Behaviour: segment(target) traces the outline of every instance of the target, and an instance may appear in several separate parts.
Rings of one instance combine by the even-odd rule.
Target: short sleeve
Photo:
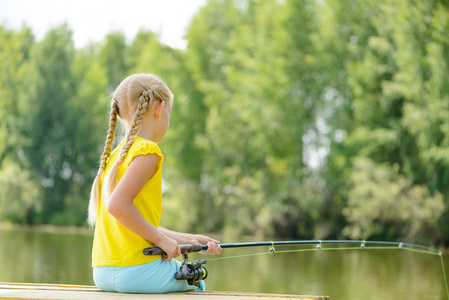
[[[143,155],[155,154],[159,156],[161,160],[159,164],[162,164],[164,157],[158,145],[155,143],[151,141],[140,139],[136,139],[133,145],[130,150],[129,156],[130,160],[129,159],[128,166],[136,156]]]

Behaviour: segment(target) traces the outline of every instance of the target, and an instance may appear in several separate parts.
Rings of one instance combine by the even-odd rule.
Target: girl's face
[[[160,118],[156,119],[155,120],[155,130],[153,140],[155,142],[161,142],[166,133],[168,129],[170,124],[170,120],[171,106],[169,105],[165,105],[161,113]]]

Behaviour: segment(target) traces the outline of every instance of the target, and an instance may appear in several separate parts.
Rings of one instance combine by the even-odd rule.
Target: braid
[[[138,133],[145,113],[154,100],[153,92],[152,94],[147,91],[143,91],[139,98],[139,102],[138,107],[131,126],[127,135],[125,143],[121,150],[117,163],[114,165],[108,173],[105,179],[104,191],[106,195],[110,195],[115,188],[118,182],[118,174],[119,166],[124,160],[128,152],[134,141],[135,137]],[[107,152],[105,146],[105,153]]]
[[[136,135],[137,135],[140,129],[144,115],[145,113],[152,104],[154,100],[154,93],[147,91],[143,91],[139,98],[139,102],[136,113],[133,118],[133,122],[127,135],[125,144],[120,152],[119,161],[123,161],[129,149],[133,143]]]
[[[112,143],[114,139],[115,131],[116,127],[117,119],[119,112],[118,102],[114,99],[111,106],[110,119],[109,128],[103,153],[101,157],[100,166],[99,170],[92,186],[90,197],[88,215],[88,223],[93,227],[95,224],[96,218],[96,214],[98,210],[98,205],[100,200],[101,182],[100,178],[104,170],[105,170],[107,161],[111,153],[112,149]]]
[[[110,118],[109,128],[104,149],[104,151],[101,158],[100,167],[99,173],[101,174],[105,169],[107,161],[111,153],[112,149],[112,145],[114,138],[117,120],[117,118],[119,111],[118,104],[116,100],[114,99],[112,103],[111,109]]]

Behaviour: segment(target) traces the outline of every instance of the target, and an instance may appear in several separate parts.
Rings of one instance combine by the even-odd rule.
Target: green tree
[[[98,61],[98,47],[93,47],[77,52],[74,58],[71,76],[76,85],[76,91],[67,101],[66,108],[70,113],[65,121],[68,128],[65,138],[69,141],[71,151],[67,150],[67,155],[64,163],[67,168],[67,176],[72,184],[64,196],[64,211],[54,217],[54,222],[80,225],[84,225],[86,221],[86,209],[92,182],[98,170],[99,157],[103,150],[105,137],[104,133],[107,131],[107,120],[109,116],[109,102],[107,90],[108,77],[106,71]]]
[[[22,169],[17,162],[7,159],[2,161],[2,166],[0,169],[0,221],[4,222],[19,223],[28,223],[31,215],[42,211],[42,197],[40,185],[33,175],[32,172]]]
[[[27,223],[33,212],[40,210],[42,200],[38,180],[33,173],[27,170],[29,166],[25,157],[23,148],[27,141],[27,137],[22,134],[26,118],[23,111],[28,93],[29,83],[26,78],[30,68],[30,52],[34,42],[34,38],[30,29],[25,27],[19,31],[9,30],[0,26],[0,65],[3,71],[0,75],[0,97],[2,105],[0,111],[0,221]]]
[[[130,64],[128,54],[128,49],[124,35],[120,32],[114,32],[106,35],[99,54],[98,58],[101,65],[107,72],[108,84],[108,91],[113,92],[120,82],[128,75]]]
[[[405,1],[387,2],[366,2],[350,1],[346,3],[333,3],[330,8],[334,15],[333,33],[348,44],[342,46],[343,52],[349,54],[343,65],[344,82],[335,86],[334,99],[344,99],[340,106],[343,110],[335,110],[338,120],[344,120],[339,124],[344,138],[339,141],[333,140],[329,162],[330,178],[341,177],[332,182],[334,191],[331,197],[349,207],[354,204],[352,198],[358,188],[353,185],[348,185],[348,179],[362,172],[359,167],[352,164],[354,157],[360,158],[365,157],[394,171],[397,165],[398,177],[395,188],[406,186],[413,191],[419,189],[423,191],[420,196],[431,204],[439,198],[439,191],[446,198],[445,188],[437,188],[435,178],[445,177],[445,170],[439,173],[429,161],[425,161],[430,149],[438,148],[444,145],[441,116],[431,113],[430,107],[441,109],[445,105],[447,96],[440,93],[436,96],[434,91],[440,91],[443,85],[439,85],[441,73],[435,63],[429,64],[437,55],[440,64],[448,59],[443,55],[445,46],[437,47],[433,40],[447,25],[440,15],[447,14],[447,9],[436,1],[414,4]],[[396,225],[383,223],[381,231],[391,239],[402,237]],[[346,210],[346,217],[349,222],[355,219],[351,214],[354,210]],[[416,239],[424,234],[418,230],[407,239]],[[414,191],[401,196],[413,202]],[[427,202],[418,202],[424,211]],[[338,111],[343,111],[343,118],[338,118]],[[403,183],[401,175],[407,178],[407,183]],[[376,217],[369,220],[375,223]],[[348,205],[344,199],[350,199]],[[413,224],[413,220],[408,220],[409,224]],[[363,172],[370,172],[369,167]],[[391,203],[396,200],[390,198]],[[431,217],[438,218],[438,214]]]
[[[302,182],[305,166],[303,160],[303,138],[307,126],[313,126],[311,119],[313,109],[304,109],[306,89],[310,88],[301,76],[308,67],[306,62],[298,62],[297,55],[310,55],[311,47],[305,41],[310,33],[309,28],[287,31],[290,19],[299,11],[307,16],[307,4],[303,1],[295,7],[297,11],[289,13],[296,3],[282,5],[274,1],[250,1],[237,4],[232,1],[212,1],[196,15],[187,35],[189,42],[187,60],[199,88],[203,93],[207,116],[204,136],[197,138],[205,150],[200,187],[204,190],[203,211],[199,216],[211,215],[211,211],[220,212],[207,220],[213,224],[205,224],[206,228],[223,228],[242,233],[271,235],[275,233],[293,236],[301,234],[311,236],[314,232],[303,222],[298,222],[299,216],[309,216],[309,212],[305,212],[300,207],[312,210],[313,205],[304,198]],[[293,44],[292,37],[297,40]],[[291,65],[292,58],[295,63]]]
[[[438,193],[431,195],[428,188],[424,185],[414,185],[410,179],[398,174],[399,165],[389,166],[389,164],[377,165],[367,158],[357,157],[354,161],[354,169],[350,178],[351,187],[348,197],[348,207],[344,208],[343,212],[350,224],[344,229],[344,233],[353,239],[368,238],[376,238],[393,240],[399,237],[413,242],[419,241],[428,243],[432,242],[432,234],[438,227],[438,221],[442,214],[444,206],[442,194]]]
[[[71,124],[67,123],[68,117],[71,113],[68,106],[69,99],[74,95],[75,86],[70,73],[73,60],[74,52],[73,43],[71,39],[72,32],[65,24],[49,31],[43,40],[34,46],[30,58],[33,68],[27,79],[28,89],[23,115],[26,121],[26,127],[22,135],[29,137],[24,152],[26,157],[29,161],[31,169],[42,183],[44,199],[42,213],[38,222],[50,222],[53,214],[64,211],[63,199],[72,184],[70,178],[71,168],[67,163],[67,159],[72,150],[68,132],[72,130]]]
[[[0,27],[0,38],[1,42],[0,49],[0,65],[3,71],[0,75],[0,99],[2,99],[2,106],[0,109],[0,139],[2,142],[0,146],[0,163],[8,157],[14,160],[19,160],[18,153],[23,145],[25,137],[18,135],[23,122],[21,114],[21,110],[23,106],[23,96],[25,96],[28,85],[25,79],[26,74],[29,69],[29,59],[31,48],[34,42],[34,38],[30,29],[25,27],[21,31],[17,32]]]

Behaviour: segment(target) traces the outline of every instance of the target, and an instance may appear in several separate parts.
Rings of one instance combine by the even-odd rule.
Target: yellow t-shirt
[[[153,261],[162,256],[147,256],[143,254],[143,248],[150,247],[154,245],[129,230],[120,224],[107,210],[102,192],[97,214],[92,256],[92,266],[130,266],[137,265]],[[157,154],[160,158],[157,172],[152,178],[148,180],[133,202],[145,219],[157,228],[159,225],[161,214],[162,186],[162,164],[164,158],[157,144],[139,137],[136,137],[123,162],[119,167],[118,180],[122,178],[129,165],[136,156],[140,155]],[[109,159],[106,168],[101,177],[102,184],[107,173],[116,162],[124,142],[124,141],[114,150]]]

